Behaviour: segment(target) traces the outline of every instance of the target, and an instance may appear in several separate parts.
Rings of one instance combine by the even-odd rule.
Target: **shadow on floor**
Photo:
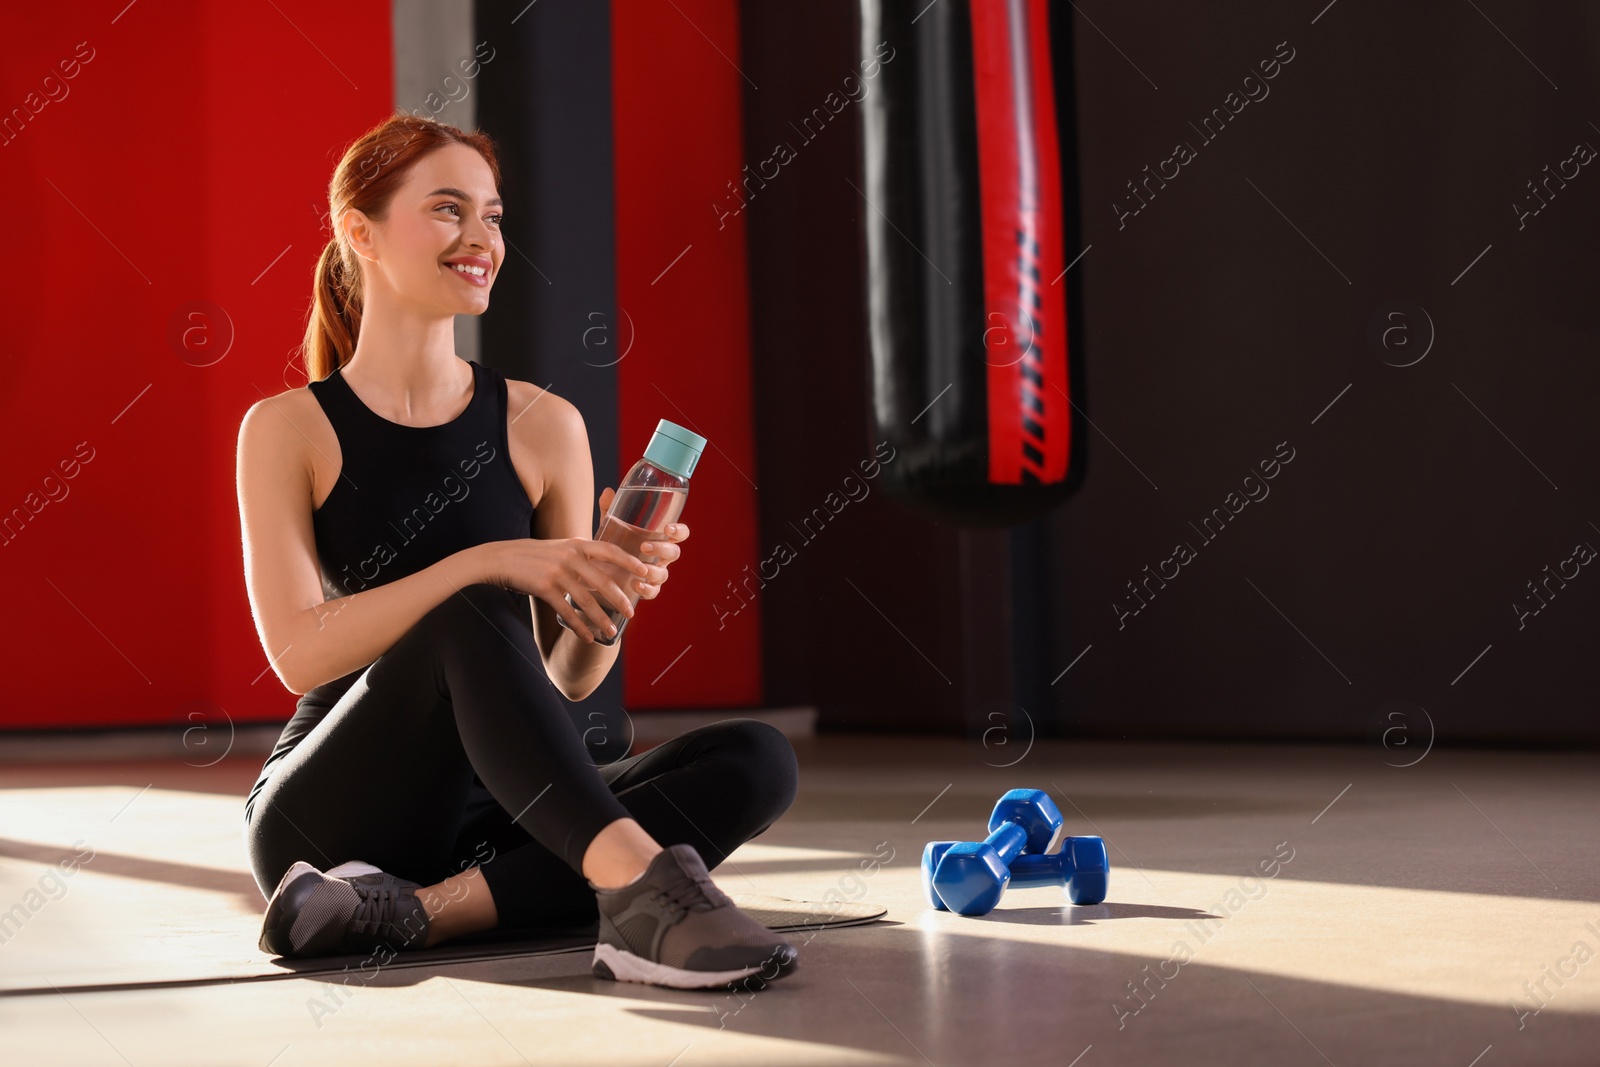
[[[998,922],[1031,925],[1083,925],[1111,919],[1144,918],[1180,920],[1225,918],[1200,909],[1154,905],[1103,903],[1098,905],[1014,908],[999,908],[983,916],[967,918],[975,922]]]

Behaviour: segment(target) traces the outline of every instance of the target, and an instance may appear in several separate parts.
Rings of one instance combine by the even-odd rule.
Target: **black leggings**
[[[467,586],[433,609],[367,669],[295,748],[275,765],[246,817],[245,835],[253,875],[265,898],[296,860],[324,869],[356,858],[426,886],[478,865],[496,904],[501,927],[592,921],[597,915],[594,892],[581,872],[582,857],[594,837],[613,820],[632,816],[662,846],[691,843],[712,869],[740,844],[765,830],[791,805],[798,785],[794,751],[780,731],[757,720],[733,719],[689,731],[644,753],[596,767],[575,723],[546,675],[532,633],[510,590],[488,584]]]

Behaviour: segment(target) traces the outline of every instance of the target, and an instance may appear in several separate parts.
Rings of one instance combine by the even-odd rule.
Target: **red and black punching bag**
[[[873,443],[887,440],[896,451],[881,469],[887,491],[910,510],[939,521],[972,527],[1011,526],[1037,517],[1070,496],[1082,478],[1081,408],[1077,270],[1066,271],[1079,241],[1068,7],[1053,16],[1045,0],[861,0],[861,69],[869,87],[862,102],[867,315]]]

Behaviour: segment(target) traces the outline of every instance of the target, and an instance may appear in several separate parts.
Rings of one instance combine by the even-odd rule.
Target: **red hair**
[[[329,183],[329,214],[334,230],[315,267],[313,297],[301,351],[309,381],[322,380],[352,358],[361,323],[363,290],[362,261],[349,246],[338,222],[347,209],[356,208],[375,221],[385,221],[393,198],[415,164],[430,153],[452,144],[463,144],[479,152],[489,165],[497,189],[502,176],[492,140],[480,131],[467,132],[448,124],[400,110],[348,146]]]

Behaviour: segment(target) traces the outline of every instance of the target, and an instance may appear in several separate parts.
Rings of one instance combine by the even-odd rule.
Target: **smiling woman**
[[[354,159],[337,174],[329,187],[330,219],[341,220],[350,213],[358,224],[389,223],[389,207],[406,178],[433,153],[446,153],[460,160],[477,159],[477,168],[486,172],[490,191],[482,206],[488,211],[484,219],[483,244],[476,250],[458,249],[436,268],[460,275],[450,264],[458,262],[476,268],[478,287],[484,290],[483,306],[459,311],[479,314],[486,308],[489,280],[504,250],[499,237],[503,199],[496,193],[501,177],[491,143],[482,134],[469,134],[425,118],[391,118],[389,136],[368,135]],[[327,244],[315,270],[314,302],[303,345],[307,376],[315,382],[354,357],[367,298],[360,285],[359,255],[353,242],[341,241],[336,237]],[[430,190],[421,195],[420,214],[431,219],[465,221],[464,208],[474,205],[474,196],[447,181],[424,186]],[[454,131],[454,138],[437,131]]]
[[[795,965],[795,948],[738,908],[710,880],[698,847],[718,861],[778,819],[796,795],[796,757],[780,730],[760,721],[732,719],[690,731],[654,749],[597,768],[558,693],[582,701],[613,666],[622,645],[597,643],[595,634],[621,635],[606,613],[611,604],[632,618],[634,597],[654,599],[689,532],[681,523],[663,532],[647,558],[589,535],[594,471],[581,413],[555,395],[512,430],[506,377],[454,354],[454,316],[484,312],[504,254],[498,163],[487,136],[398,113],[349,146],[329,186],[334,235],[319,259],[304,350],[309,386],[255,403],[239,428],[238,485],[248,591],[262,645],[281,680],[301,697],[245,804],[245,832],[253,873],[267,903],[260,947],[284,956],[417,948],[488,927],[601,921],[593,968],[598,976],[693,988],[785,973]],[[363,581],[354,593],[339,584],[353,564]]]

